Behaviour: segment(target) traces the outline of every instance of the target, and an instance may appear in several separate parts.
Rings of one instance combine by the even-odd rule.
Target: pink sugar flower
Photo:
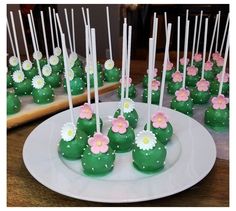
[[[224,74],[223,83],[227,83],[229,80],[229,74],[227,73]],[[221,71],[218,75],[217,73],[216,79],[217,77],[218,82],[221,82],[221,80],[223,72]]]
[[[223,110],[225,109],[227,104],[229,103],[229,99],[223,95],[222,94],[216,97],[213,97],[212,100],[214,110],[215,109],[219,109]]]
[[[79,111],[79,117],[82,119],[91,119],[93,114],[93,111],[91,107],[88,103],[86,103],[82,106],[80,106]]]
[[[183,78],[182,73],[180,71],[176,71],[176,72],[172,74],[173,83],[174,82],[182,82]]]
[[[178,90],[175,92],[175,94],[177,101],[187,101],[190,94],[189,90],[184,89],[186,88],[182,88]]]
[[[157,75],[158,69],[156,68],[154,68],[153,72],[153,76],[151,77],[155,78]],[[148,73],[148,68],[147,70],[147,75]]]
[[[105,153],[108,151],[108,147],[109,139],[106,135],[104,135],[101,133],[95,133],[94,136],[89,138],[88,141],[89,146],[91,146],[91,150],[94,154]]]
[[[212,59],[215,61],[217,61],[219,57],[221,57],[220,53],[216,52],[212,54]]]
[[[160,83],[159,81],[154,79],[153,81],[152,79],[152,84],[151,87],[152,85],[152,90],[157,91],[159,89]]]
[[[168,120],[166,116],[163,112],[157,112],[155,113],[154,113],[151,119],[152,123],[153,123],[153,127],[158,128],[164,129],[168,126],[167,125]]]
[[[217,66],[219,67],[223,67],[224,63],[224,58],[220,56],[216,61]]]
[[[202,61],[202,56],[199,52],[198,54],[195,54],[194,57],[194,61],[197,62],[198,62]]]
[[[212,70],[213,63],[211,61],[207,61],[205,64],[204,69],[205,71],[209,71]]]
[[[180,59],[180,64],[183,65],[184,65],[185,61],[184,62],[184,57]],[[186,60],[187,60],[187,64],[185,65],[188,65],[189,61],[188,57]]]
[[[190,76],[196,76],[198,71],[198,68],[197,68],[193,66],[189,67],[187,69],[187,74]]]
[[[129,88],[132,82],[132,79],[130,77],[128,81],[128,84]],[[126,87],[126,75],[124,78],[124,87]],[[120,83],[122,83],[122,79],[120,79]]]
[[[198,91],[208,91],[210,83],[208,83],[210,82],[204,79],[201,79],[201,80],[197,82],[196,86],[197,86]]]
[[[172,64],[169,60],[169,62],[167,62],[167,65],[166,70],[168,71],[172,70],[173,66],[173,62]]]
[[[117,132],[121,134],[124,134],[127,130],[127,129],[129,126],[129,122],[126,120],[125,119],[123,116],[119,116],[119,117],[112,120],[112,130],[113,132]]]

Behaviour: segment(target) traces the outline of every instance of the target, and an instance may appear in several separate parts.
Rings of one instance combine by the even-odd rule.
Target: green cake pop
[[[51,55],[53,56],[50,56],[49,60],[52,70],[54,74],[59,74],[63,73],[64,69],[62,61],[61,63],[59,57],[55,55]]]
[[[7,74],[7,88],[9,88],[13,87],[13,82],[14,82],[12,77],[8,72]]]
[[[116,67],[114,67],[114,63],[112,60],[112,62],[109,60],[108,59],[104,65],[105,68],[104,73],[104,80],[108,82],[118,82],[120,80],[121,76],[120,69]]]
[[[143,83],[142,81],[143,88],[147,88],[148,84],[148,75],[146,75],[148,74],[148,70],[147,69],[147,74],[145,75],[144,74]],[[160,77],[158,76],[157,75],[158,69],[156,68],[154,68],[153,75],[153,79],[160,81]]]
[[[160,82],[154,79],[152,81],[152,87],[151,85],[152,91],[152,96],[151,103],[154,104],[158,104],[159,102],[160,95],[160,91],[159,86],[160,88]],[[148,90],[149,89],[145,88],[142,95],[143,99],[143,102],[147,102],[148,94]]]
[[[221,76],[222,78],[222,72],[218,74],[217,73],[216,80],[212,81],[210,85],[210,93],[213,95],[217,95],[219,91]],[[227,73],[225,73],[224,76],[222,90],[222,94],[226,96],[229,95],[229,74]]]
[[[21,103],[17,95],[13,93],[9,92],[7,92],[7,115],[15,114],[16,113],[20,111],[21,107]]]
[[[12,74],[15,72],[13,71],[19,70],[19,62],[16,56],[11,56],[9,59],[9,64],[8,71]]]
[[[132,84],[132,80],[133,79],[129,78],[128,87],[129,85],[128,92],[128,98],[131,98],[132,99],[136,97],[136,89],[134,84]],[[120,97],[121,99],[121,85],[120,85],[117,91],[119,99]],[[126,88],[125,86],[124,91],[126,94]],[[121,84],[121,79],[120,82]]]

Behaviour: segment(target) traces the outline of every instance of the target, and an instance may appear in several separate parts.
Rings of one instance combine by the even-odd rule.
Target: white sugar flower
[[[138,133],[135,139],[135,143],[139,149],[140,148],[142,150],[148,150],[153,149],[153,148],[156,144],[156,138],[154,134],[150,131],[142,131]]]
[[[69,68],[73,68],[75,64],[75,61],[73,59],[69,58],[68,61],[68,66]]]
[[[69,57],[69,59],[75,62],[76,61],[78,57],[77,53],[73,52],[72,52]]]
[[[24,75],[23,71],[19,70],[16,71],[15,70],[12,77],[14,82],[19,83],[23,81],[24,79]]]
[[[39,60],[42,59],[42,53],[39,51],[37,51],[33,53],[33,57],[35,60]]]
[[[52,71],[52,69],[50,65],[48,64],[47,64],[43,66],[42,70],[42,74],[47,77],[51,75]]]
[[[57,65],[59,62],[59,58],[57,56],[53,55],[51,57],[50,55],[49,62],[51,65]]]
[[[110,59],[106,61],[104,65],[105,69],[110,70],[114,67],[114,61]]]
[[[74,78],[74,71],[72,69],[68,69],[68,77],[71,82]],[[66,76],[65,74],[65,79],[66,77]],[[64,73],[66,74],[66,72]]]
[[[93,74],[94,73],[94,69],[92,65],[86,65],[85,67],[85,71],[86,73],[89,72],[89,74]]]
[[[17,57],[15,56],[11,56],[9,59],[9,64],[12,66],[16,66],[19,62]]]
[[[73,140],[76,134],[76,126],[71,122],[67,122],[69,123],[65,123],[62,128],[61,131],[61,136],[64,141],[69,141]]]
[[[38,75],[36,76],[34,76],[32,80],[32,84],[34,88],[39,89],[43,88],[45,84],[44,78]]]
[[[124,109],[124,113],[128,113],[133,111],[135,107],[135,105],[134,101],[129,98],[125,98],[123,104]]]
[[[56,49],[55,47],[53,51],[55,56],[60,56],[62,52],[61,49],[62,48],[56,47]]]
[[[32,67],[32,62],[28,60],[25,60],[22,65],[23,69],[26,70],[26,71],[31,69]]]

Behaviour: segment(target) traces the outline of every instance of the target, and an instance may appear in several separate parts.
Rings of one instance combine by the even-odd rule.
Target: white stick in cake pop
[[[16,56],[16,54],[14,46],[12,37],[9,25],[8,20],[7,21],[7,28],[8,32],[11,45],[12,51],[14,56]]]
[[[122,117],[123,116],[124,110],[124,85],[125,81],[124,81],[126,65],[126,61],[127,49],[126,51],[127,43],[127,23],[124,22],[123,25],[123,34],[122,51],[122,69],[121,86],[121,112],[120,112]]]
[[[63,33],[60,20],[58,13],[56,13],[56,17],[59,28],[59,30],[61,34]]]
[[[211,57],[212,50],[215,36],[216,28],[219,16],[217,14],[216,16],[215,23],[213,31],[211,43],[209,52],[208,57],[208,61],[210,61]]]
[[[224,80],[224,76],[225,74],[227,61],[228,57],[229,47],[229,35],[228,33],[227,39],[225,51],[224,58],[224,62],[222,70],[220,83],[218,95],[221,95],[222,93],[223,84]]]
[[[220,50],[220,54],[221,56],[222,52],[224,44],[226,34],[229,22],[230,13],[228,13],[228,15],[226,23],[224,32],[222,41]]]
[[[57,47],[59,47],[59,41],[58,30],[56,20],[56,15],[55,10],[53,7],[53,11],[54,23],[56,37]]]
[[[70,50],[72,54],[73,51],[72,43],[70,29],[68,18],[68,16],[67,9],[65,8],[64,7],[65,18],[66,20],[67,32],[69,40]]]
[[[203,53],[202,68],[202,72],[201,79],[204,79],[204,73],[205,65],[206,51],[207,40],[208,26],[208,18],[206,18],[205,21],[205,25],[204,38]]]
[[[81,8],[83,17],[84,25],[85,27],[87,24],[85,13],[84,8],[84,7]]]
[[[52,44],[53,52],[55,48],[54,37],[53,29],[52,18],[51,8],[49,7],[48,6],[49,18],[50,25],[51,39]]]
[[[165,26],[165,30],[166,40],[167,38],[167,31],[168,25],[167,27],[168,23],[167,18],[167,14],[168,13],[164,12],[164,16]],[[169,60],[169,52],[168,54],[167,58],[168,56],[168,62]]]
[[[201,33],[201,29],[202,21],[203,11],[201,10],[200,14],[200,18],[198,32],[197,44],[196,49],[196,54],[198,54],[199,49],[199,45]]]
[[[110,60],[112,60],[113,62],[112,49],[111,37],[110,24],[109,11],[109,7],[107,5],[106,10],[107,23],[108,35],[109,46]]]
[[[87,22],[87,23],[89,30],[88,36],[89,38],[89,46],[90,54],[92,50],[91,49],[91,44],[92,46],[91,41],[91,32],[90,17],[89,10],[90,9],[86,8]]]
[[[175,70],[179,71],[179,55],[180,41],[180,16],[178,16],[177,23],[177,59],[176,64],[177,68],[176,66],[177,69]]]
[[[154,13],[153,28],[153,32],[152,36],[154,40],[154,52],[153,61],[153,65],[155,68],[156,53],[157,39],[158,24],[158,18],[156,18],[156,13]]]
[[[218,52],[218,43],[219,37],[220,23],[221,11],[219,11],[218,14],[218,21],[217,28],[216,41],[215,48],[215,52]]]
[[[70,83],[68,69],[68,56],[66,48],[65,39],[65,35],[62,33],[61,35],[62,47],[64,62],[65,75],[66,81],[67,94],[68,98],[70,112],[71,122],[75,124],[75,121],[73,109],[73,105],[71,93]]]
[[[86,65],[88,69],[91,67],[87,66],[89,65],[89,44],[88,31],[89,29],[87,25],[85,27],[85,36],[86,46],[85,44],[86,48]],[[91,104],[90,88],[90,74],[89,70],[87,70],[86,74],[87,78],[87,98],[88,104]]]
[[[132,32],[132,26],[129,26],[128,31],[128,50],[127,61],[126,66],[127,64],[126,71],[126,93],[125,97],[128,98],[129,98],[129,82],[130,72],[130,68],[131,52],[131,48]]]
[[[16,31],[14,19],[13,13],[11,10],[10,13],[11,21],[12,25],[13,33],[15,44],[16,50],[16,54],[18,59],[20,71],[22,71],[22,68],[20,55],[18,43]]]
[[[26,56],[27,56],[27,60],[30,61],[29,53],[28,48],[27,42],[26,39],[24,27],[22,17],[21,11],[19,9],[18,12],[21,26],[23,39],[25,48]]]
[[[35,37],[36,47],[37,51],[39,51],[39,46],[38,41],[37,34],[35,26],[34,18],[32,10],[30,10],[31,19],[33,28],[33,32]]]
[[[49,56],[47,43],[47,39],[45,30],[44,15],[42,10],[40,13],[41,17],[41,21],[42,25],[43,33],[44,42],[46,55],[48,65],[49,63]]]
[[[94,77],[94,87],[95,99],[96,121],[96,129],[99,134],[100,132],[100,123],[99,110],[98,106],[99,102],[98,87],[97,69],[97,61],[96,44],[96,33],[94,28],[91,29],[92,46],[92,55],[93,61]]]
[[[34,51],[35,53],[37,50],[35,38],[33,30],[32,22],[30,14],[26,15],[28,16],[28,20],[30,28],[31,35]],[[38,72],[38,74],[42,77],[41,69],[40,66],[39,61],[37,58],[36,60]]]
[[[166,73],[168,58],[169,47],[170,39],[172,24],[168,24],[167,33],[167,37],[165,49],[164,62],[163,70],[162,74],[162,78],[160,94],[159,109],[160,110],[162,108],[163,104],[164,93],[165,87],[165,83]],[[188,28],[189,26],[189,20],[188,22]]]
[[[154,42],[153,38],[149,38],[149,50],[148,67],[148,94],[147,103],[148,107],[147,120],[147,130],[150,131],[151,112],[151,103],[152,93],[152,89],[151,84],[152,86],[153,72],[153,62],[154,46]]]
[[[74,52],[76,52],[75,45],[75,31],[74,16],[74,10],[72,7],[71,12],[72,26],[72,33],[73,47]]]
[[[192,51],[191,62],[191,66],[193,66],[193,61],[195,49],[196,34],[197,29],[198,17],[199,16],[195,16],[195,22],[194,29],[193,42]]]
[[[189,30],[189,25],[190,21],[187,21],[185,35],[184,51],[184,62],[183,75],[183,79],[182,88],[185,88],[186,77],[187,61],[188,46]]]

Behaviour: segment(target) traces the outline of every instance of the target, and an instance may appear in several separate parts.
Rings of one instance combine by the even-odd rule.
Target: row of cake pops
[[[62,74],[64,71],[63,59],[60,46],[59,48],[59,40],[57,28],[61,29],[60,18],[53,8],[53,15],[54,19],[52,18],[51,9],[49,6],[49,16],[53,51],[53,55],[49,57],[49,54],[47,44],[47,38],[45,28],[43,10],[41,13],[42,28],[46,54],[46,58],[43,58],[40,50],[32,11],[28,14],[28,18],[31,34],[34,51],[33,55],[34,61],[31,62],[25,34],[24,26],[22,20],[21,12],[19,9],[19,16],[27,59],[21,64],[20,54],[19,53],[17,37],[14,20],[13,13],[10,11],[13,32],[14,36],[14,43],[11,35],[11,31],[7,20],[7,27],[13,54],[9,59],[9,65],[7,77],[7,87],[9,88],[13,87],[15,92],[8,92],[9,105],[8,114],[14,114],[20,110],[21,104],[17,96],[31,95],[32,93],[34,103],[41,104],[49,103],[54,101],[54,88],[60,87],[62,83]],[[69,69],[70,83],[72,95],[77,95],[84,92],[87,81],[87,77],[89,77],[90,87],[93,87],[93,68],[84,68],[76,52],[75,45],[74,14],[74,9],[71,10],[72,24],[73,46],[72,43],[67,11],[65,8],[65,17],[71,53],[69,57]],[[114,66],[114,63],[112,57],[111,40],[109,14],[109,7],[106,8],[110,55],[110,59],[106,61],[104,67],[105,67],[104,72],[101,63],[97,63],[99,73],[98,84],[99,87],[103,85],[103,81],[112,82],[119,81],[120,77],[120,70]],[[85,16],[84,7],[82,10],[85,27],[88,23],[90,27],[89,9],[87,8],[86,12],[87,20]],[[56,34],[57,47],[55,47],[53,28],[53,21]],[[66,81],[64,77],[63,84],[65,91],[66,89]],[[87,71],[90,74],[86,74]]]

